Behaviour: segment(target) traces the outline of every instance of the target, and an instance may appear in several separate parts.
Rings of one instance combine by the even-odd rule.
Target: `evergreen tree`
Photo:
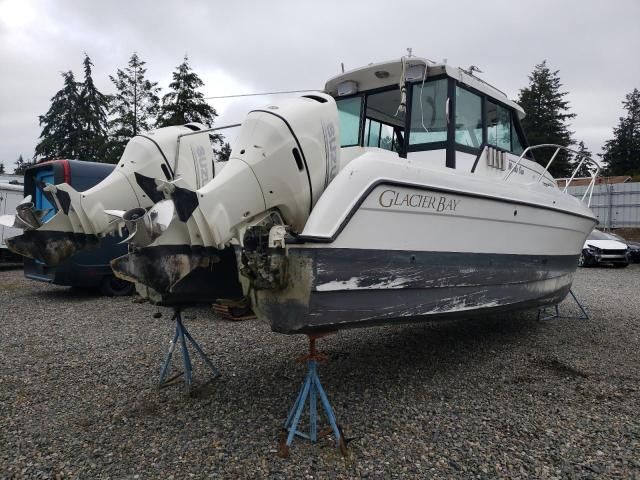
[[[589,158],[593,158],[591,153],[585,145],[583,141],[579,141],[577,150],[579,154],[576,157],[571,164],[571,173],[585,157]],[[585,160],[575,176],[575,178],[582,177],[591,177],[591,169],[590,165],[593,165]]]
[[[38,143],[35,148],[34,158],[46,160],[61,158],[79,158],[80,148],[80,137],[81,125],[79,120],[80,98],[79,87],[72,71],[61,73],[64,80],[64,86],[51,98],[51,106],[46,114],[39,116],[39,125],[43,127]]]
[[[109,105],[109,97],[101,93],[96,87],[93,81],[92,74],[93,63],[85,52],[85,57],[83,62],[84,68],[84,80],[80,87],[80,98],[78,114],[78,120],[80,124],[81,131],[80,142],[80,159],[88,161],[105,161],[108,129],[107,113]]]
[[[636,88],[631,93],[626,95],[623,105],[627,113],[625,117],[620,117],[618,126],[614,128],[613,138],[605,142],[603,149],[602,159],[606,164],[606,174],[611,175],[636,175],[640,174],[640,91]]]
[[[529,86],[521,89],[518,102],[526,112],[526,116],[523,120],[522,125],[530,145],[535,145],[545,143],[557,144],[567,147],[573,144],[572,135],[567,121],[575,117],[574,113],[569,113],[569,102],[563,98],[569,93],[562,92],[559,71],[551,71],[547,65],[546,60],[536,66],[529,78]],[[556,178],[570,175],[571,171],[569,155],[564,152],[560,152],[550,167],[550,173]],[[534,151],[535,160],[545,166],[553,153],[552,149]]]
[[[216,152],[218,161],[227,161],[229,160],[232,149],[229,143],[225,141],[219,151]]]
[[[64,84],[63,88],[55,94],[51,101],[51,105],[47,113],[39,117],[39,123],[43,128],[35,149],[34,159],[46,160],[59,158],[78,159],[90,161],[101,161],[104,157],[107,138],[107,115],[108,97],[97,90],[92,78],[92,63],[89,57],[85,54],[84,65],[84,82],[77,82],[72,71],[62,73]]]
[[[145,78],[146,70],[144,60],[143,62],[134,51],[129,60],[128,65],[124,70],[118,69],[115,76],[108,76],[116,88],[117,92],[112,99],[110,114],[112,118],[109,124],[110,134],[109,163],[116,163],[120,158],[129,139],[139,133],[150,129],[158,114],[160,101],[158,95],[160,90],[156,82],[152,82]]]
[[[1,161],[0,164],[0,175],[3,174],[5,174],[5,168],[3,163]]]
[[[212,125],[217,114],[214,108],[207,104],[202,93],[197,90],[205,85],[204,83],[189,65],[187,56],[185,55],[183,63],[179,65],[173,75],[173,81],[169,84],[170,92],[163,96],[161,110],[157,125],[161,127],[175,125],[181,125],[192,122],[198,122],[207,125]]]
[[[16,162],[15,161],[16,166],[14,170],[14,174],[20,175],[24,174],[25,170],[35,164],[35,162],[28,162],[24,160],[22,155],[20,155]]]

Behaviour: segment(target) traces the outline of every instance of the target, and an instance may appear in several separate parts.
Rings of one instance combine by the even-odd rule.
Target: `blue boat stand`
[[[220,375],[219,371],[213,364],[203,350],[193,338],[183,324],[181,310],[176,308],[172,318],[175,322],[176,327],[174,336],[169,346],[160,374],[159,388],[163,388],[171,384],[182,375],[184,377],[185,389],[188,394],[190,392],[192,384],[192,367],[190,355],[188,349],[187,340],[190,342],[195,350],[200,356],[206,366],[211,370],[212,374],[211,380]],[[179,341],[182,351],[182,355],[184,371],[177,374],[167,380],[166,378],[169,371],[175,347]]]
[[[307,374],[295,403],[291,409],[281,432],[278,453],[280,457],[286,458],[289,454],[289,448],[296,436],[308,440],[313,443],[317,442],[318,438],[333,432],[337,446],[343,455],[347,456],[346,442],[327,396],[321,384],[317,370],[317,364],[327,362],[327,357],[323,354],[316,351],[315,346],[316,339],[324,335],[309,335],[310,353],[297,360],[306,363],[308,368]],[[317,425],[318,416],[317,407],[317,396],[319,396],[328,422],[330,426],[318,434]],[[298,431],[298,427],[307,399],[309,400],[309,434]]]
[[[579,316],[565,315],[560,315],[559,304],[543,307],[538,309],[537,319],[540,320],[565,319],[588,320],[590,319],[586,311],[571,289],[569,293],[572,298],[574,302],[578,307],[581,312]],[[551,312],[547,311],[550,309],[554,310]]]

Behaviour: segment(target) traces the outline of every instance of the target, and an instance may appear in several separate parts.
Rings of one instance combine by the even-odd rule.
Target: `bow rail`
[[[548,149],[555,148],[555,150],[544,170],[539,176],[535,183],[539,183],[548,172],[550,167],[556,158],[560,151],[565,151],[574,155],[576,159],[581,158],[574,169],[569,179],[561,192],[566,193],[568,188],[583,165],[588,165],[595,168],[593,169],[589,168],[591,179],[581,199],[584,202],[588,195],[587,207],[590,205],[596,180],[599,175],[601,168],[599,164],[592,158],[583,152],[576,151],[567,147],[555,144],[539,144],[541,145],[530,146],[525,149],[518,159],[505,175],[504,181],[507,181],[520,164],[522,160],[528,152],[544,148]]]

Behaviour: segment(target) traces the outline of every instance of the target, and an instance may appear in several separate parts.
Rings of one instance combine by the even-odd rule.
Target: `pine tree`
[[[51,106],[46,114],[39,116],[39,125],[43,127],[38,143],[35,148],[34,158],[46,160],[61,158],[79,158],[80,148],[80,136],[81,126],[79,120],[80,98],[79,87],[72,71],[61,73],[64,80],[64,86],[51,98]]]
[[[0,162],[0,175],[3,174],[5,174],[5,170],[4,163]]]
[[[567,147],[573,144],[572,135],[567,121],[575,117],[574,113],[569,113],[569,102],[563,98],[569,93],[562,92],[559,71],[551,71],[545,61],[535,66],[529,78],[529,86],[521,89],[518,102],[526,112],[526,116],[523,120],[522,125],[530,145],[548,143],[561,145]],[[571,170],[569,155],[561,151],[550,168],[550,173],[556,177],[563,177],[571,174]],[[545,166],[553,153],[552,149],[534,151],[535,160]]]
[[[179,65],[173,75],[173,81],[169,84],[170,92],[163,96],[161,110],[157,125],[161,127],[173,125],[181,125],[192,122],[198,122],[207,125],[212,125],[217,114],[214,108],[207,104],[202,93],[197,90],[205,85],[204,83],[189,65],[187,56],[185,55],[183,63]]]
[[[85,57],[83,62],[84,68],[84,80],[80,87],[80,100],[78,114],[78,120],[80,124],[81,131],[80,142],[80,160],[101,162],[106,160],[106,153],[108,128],[107,113],[110,100],[108,96],[101,93],[96,87],[93,81],[92,74],[93,63],[85,52]]]
[[[640,91],[636,88],[631,93],[627,94],[624,101],[622,102],[627,113],[625,117],[620,117],[618,126],[614,128],[613,134],[613,138],[605,142],[603,149],[602,159],[606,164],[606,173],[609,175],[636,175],[640,174]]]
[[[19,158],[15,161],[16,166],[14,170],[14,174],[20,175],[24,174],[25,170],[35,164],[35,162],[29,162],[25,161],[22,155],[19,155]]]
[[[107,136],[107,119],[106,114],[108,103],[108,97],[99,92],[92,79],[92,63],[89,57],[85,53],[84,66],[84,82],[77,82],[72,71],[62,73],[64,84],[63,88],[55,94],[51,101],[51,105],[47,113],[39,117],[39,123],[43,128],[40,136],[40,140],[35,149],[34,159],[41,159],[46,160],[60,158],[67,158],[91,161],[100,161],[104,159]]]
[[[134,51],[129,60],[128,65],[124,70],[118,69],[115,76],[108,76],[116,88],[117,92],[112,99],[110,114],[112,118],[109,124],[110,134],[109,163],[116,163],[120,158],[129,139],[139,133],[150,129],[158,114],[160,101],[158,95],[160,90],[156,82],[152,82],[145,78],[146,70],[144,60],[143,62]]]
[[[571,173],[585,157],[590,158],[594,158],[589,150],[585,145],[583,141],[579,141],[577,149],[578,153],[571,163]],[[580,168],[576,173],[575,178],[584,177],[591,177],[592,164],[585,160],[582,164]]]

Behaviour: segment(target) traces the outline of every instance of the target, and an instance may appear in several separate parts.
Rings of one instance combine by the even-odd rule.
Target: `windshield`
[[[413,85],[411,109],[411,117],[409,142],[411,145],[446,141],[447,137],[447,123],[446,112],[447,90],[448,79],[437,80]]]
[[[610,234],[609,235],[614,238],[613,239],[617,240],[621,242],[626,242],[626,240],[620,236],[616,234],[612,233]]]
[[[617,240],[616,238],[609,234],[602,232],[598,230],[594,230],[588,237],[588,239],[593,240]]]
[[[489,95],[463,85],[450,77],[437,77],[408,84],[407,98],[403,97],[399,88],[395,85],[361,92],[336,100],[338,110],[341,147],[359,146],[380,148],[397,152],[403,158],[409,152],[443,149],[455,160],[455,151],[478,154],[486,145],[518,155],[523,151],[523,139],[519,137],[520,128],[516,111]],[[405,118],[405,111],[402,107],[403,100],[408,100],[407,111],[410,118]],[[446,164],[455,168],[455,161]]]

